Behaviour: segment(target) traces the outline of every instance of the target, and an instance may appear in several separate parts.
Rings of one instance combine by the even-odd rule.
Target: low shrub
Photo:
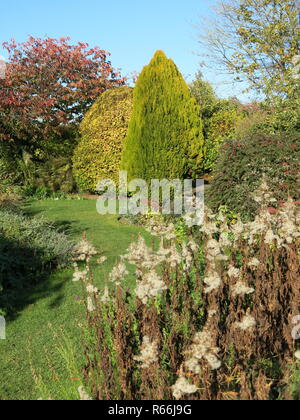
[[[222,147],[219,159],[216,165],[211,183],[207,190],[206,197],[206,202],[213,210],[217,210],[220,206],[224,205],[240,214],[245,218],[251,218],[255,216],[259,204],[253,195],[254,191],[260,186],[264,177],[277,200],[285,201],[290,197],[295,200],[299,200],[300,180],[300,133],[274,135],[262,133],[253,133],[239,141],[233,140],[227,141]]]
[[[0,207],[0,288],[1,292],[0,305],[0,310],[9,311],[13,309],[13,303],[15,298],[17,299],[20,291],[38,283],[50,269],[67,264],[72,254],[73,245],[68,239],[64,233],[60,233],[49,223],[37,218],[30,219],[19,212],[16,212],[10,209]]]

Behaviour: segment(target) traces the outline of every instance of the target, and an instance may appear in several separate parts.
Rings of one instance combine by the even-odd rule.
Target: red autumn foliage
[[[90,48],[88,44],[82,43],[75,45],[70,44],[70,38],[52,39],[42,39],[30,37],[27,42],[20,44],[11,41],[3,44],[9,55],[5,79],[0,80],[0,140],[13,140],[27,144],[41,140],[46,141],[54,136],[59,137],[63,127],[77,123],[93,102],[103,91],[123,84],[124,80],[112,67],[108,53],[98,47]]]

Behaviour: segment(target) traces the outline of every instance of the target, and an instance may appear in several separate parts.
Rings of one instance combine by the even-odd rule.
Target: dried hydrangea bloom
[[[178,379],[174,386],[172,388],[173,392],[173,396],[176,400],[180,400],[184,395],[190,395],[195,393],[199,390],[198,389],[195,385],[191,384],[187,381],[187,379],[182,376],[178,378]]]
[[[249,287],[245,284],[241,282],[237,282],[232,288],[232,294],[234,297],[238,296],[242,296],[249,295],[255,292],[255,289]]]
[[[158,346],[157,341],[151,342],[150,338],[148,336],[144,336],[142,345],[141,350],[141,354],[138,356],[134,357],[134,360],[138,362],[142,363],[142,368],[145,369],[150,367],[150,366],[158,361]]]
[[[86,392],[83,387],[84,386],[80,386],[78,389],[79,396],[81,401],[88,401],[92,400],[91,398]]]
[[[241,270],[231,265],[230,265],[228,270],[227,273],[229,277],[234,278],[239,278],[241,275]]]
[[[148,300],[159,295],[164,291],[167,290],[167,286],[161,279],[155,271],[151,271],[143,276],[142,280],[137,282],[136,293],[137,297],[143,302],[141,303],[147,304]]]
[[[236,328],[237,328],[243,331],[246,331],[255,327],[256,325],[256,320],[250,315],[246,315],[242,320],[241,322],[238,322],[235,324]]]
[[[88,297],[87,300],[87,308],[88,312],[92,313],[93,312],[97,309],[96,308],[94,305],[93,301],[91,297]]]

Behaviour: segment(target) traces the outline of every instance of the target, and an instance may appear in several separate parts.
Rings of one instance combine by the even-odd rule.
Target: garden
[[[107,51],[82,42],[75,43],[69,38],[31,37],[21,44],[13,40],[3,43],[7,58],[0,67],[0,400],[193,401],[198,400],[300,400],[300,31],[299,12],[296,1],[227,0],[215,11],[217,20],[199,34],[199,44],[205,48],[204,60],[216,63],[256,96],[247,101],[234,97],[221,98],[200,70],[191,82],[187,82],[174,61],[159,49],[132,82],[114,68]],[[203,205],[200,219],[186,210],[196,209],[200,179],[205,181],[200,193]],[[182,185],[191,185],[190,206],[182,195]],[[155,200],[151,194],[154,179],[162,181]],[[107,190],[113,185],[115,196],[112,208]],[[126,183],[120,181],[125,172]]]

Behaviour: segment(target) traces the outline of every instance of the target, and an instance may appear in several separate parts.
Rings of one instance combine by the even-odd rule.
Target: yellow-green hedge
[[[98,181],[105,179],[111,179],[118,183],[120,165],[123,148],[123,141],[126,136],[129,122],[132,110],[133,96],[133,89],[126,86],[104,92],[87,113],[80,127],[81,139],[75,151],[73,161],[73,168],[75,179],[80,190],[89,191],[95,191]]]

